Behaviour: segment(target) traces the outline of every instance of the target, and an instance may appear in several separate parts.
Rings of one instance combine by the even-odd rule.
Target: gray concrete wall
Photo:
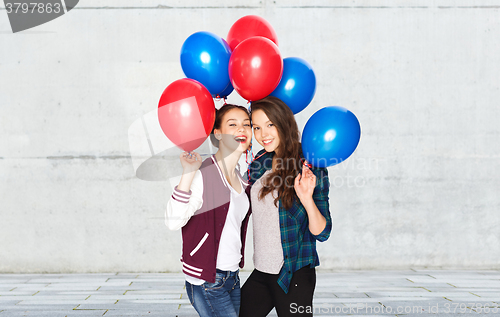
[[[209,31],[225,37],[232,23],[244,15],[257,14],[268,20],[277,31],[282,57],[299,56],[310,62],[316,71],[318,86],[313,103],[296,117],[301,129],[313,113],[324,106],[339,105],[354,111],[362,125],[362,138],[356,153],[341,165],[330,168],[331,189],[330,196],[333,230],[330,240],[318,246],[323,269],[434,267],[459,268],[500,268],[500,175],[499,108],[500,92],[500,8],[497,1],[381,1],[288,1],[282,0],[208,1],[201,5],[194,1],[108,1],[86,0],[66,15],[39,27],[12,35],[4,8],[0,14],[0,272],[49,272],[180,271],[180,233],[166,230],[162,218],[171,189],[169,181],[147,181],[136,178],[129,148],[129,128],[138,118],[154,110],[164,87],[183,76],[179,60],[180,45],[195,31]],[[181,173],[175,155],[163,157],[169,163],[168,174]],[[251,247],[246,268],[251,269]],[[232,95],[232,101],[244,103]]]

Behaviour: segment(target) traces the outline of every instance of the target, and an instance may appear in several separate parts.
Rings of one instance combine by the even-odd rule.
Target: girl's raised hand
[[[302,169],[302,173],[299,173],[295,179],[294,184],[294,188],[300,200],[303,204],[308,200],[312,200],[312,196],[316,185],[316,177],[312,171],[310,170],[308,166],[304,164]]]
[[[202,159],[199,153],[193,151],[191,152],[185,152],[181,153],[180,158],[181,164],[183,168],[184,173],[188,173],[196,171],[199,169],[202,163]]]

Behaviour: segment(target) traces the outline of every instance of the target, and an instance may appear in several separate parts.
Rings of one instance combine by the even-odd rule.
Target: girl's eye
[[[257,130],[259,129],[259,127],[255,127],[252,129]]]
[[[270,127],[274,126],[274,124],[269,124],[268,127]]]
[[[245,124],[245,126],[249,126],[248,127],[252,125],[248,124]]]
[[[236,126],[236,124],[230,124],[230,126]]]

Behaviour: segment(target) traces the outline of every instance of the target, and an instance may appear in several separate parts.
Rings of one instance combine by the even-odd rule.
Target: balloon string
[[[250,179],[250,166],[252,162],[258,159],[267,153],[267,152],[262,153],[262,154],[257,157],[254,156],[253,152],[250,147],[250,149],[252,160],[249,164],[248,159],[248,152],[247,150],[246,157],[246,162],[248,166],[247,173],[248,179]]]
[[[213,154],[207,153],[197,153],[201,156],[210,156]],[[194,156],[193,155],[191,152],[193,151],[189,151],[187,152],[190,157]]]
[[[306,160],[301,158],[300,159],[300,160],[303,166],[307,166],[310,170],[312,168],[312,164],[310,163],[306,163]]]
[[[227,97],[228,96],[222,97],[221,96],[217,94],[214,98],[216,102],[220,102],[218,101],[222,100],[224,101],[224,105],[228,104],[227,103]]]

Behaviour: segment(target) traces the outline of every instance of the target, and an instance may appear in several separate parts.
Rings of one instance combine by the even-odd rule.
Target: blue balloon
[[[322,108],[312,115],[307,122],[304,128],[302,136],[302,147],[303,153],[308,162],[317,167],[326,167],[335,165],[347,159],[354,151],[359,143],[361,132],[361,128],[358,120],[352,112],[342,107],[336,106]]]
[[[288,105],[294,114],[298,113],[308,106],[315,94],[316,86],[316,78],[313,70],[310,64],[301,58],[293,57],[283,59],[283,73],[280,82],[271,95],[279,98]]]
[[[180,56],[182,69],[186,77],[196,80],[205,86],[209,91],[214,96],[222,93],[230,82],[228,70],[228,66],[231,53],[229,46],[221,37],[209,32],[196,32],[187,38],[182,47]]]
[[[230,94],[231,94],[234,89],[231,83],[229,83],[227,87],[221,93],[217,95],[212,95],[213,98],[225,98]]]

